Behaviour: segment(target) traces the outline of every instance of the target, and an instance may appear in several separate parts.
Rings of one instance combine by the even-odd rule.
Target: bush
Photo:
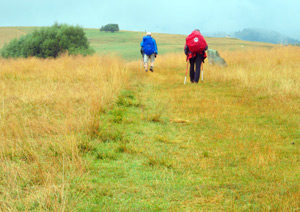
[[[23,57],[25,58],[35,56],[44,58],[51,57],[55,58],[66,51],[70,54],[80,54],[85,55],[92,54],[94,51],[89,47],[89,43],[82,28],[78,26],[72,26],[55,24],[51,27],[43,28],[39,30],[34,31],[32,34],[28,34],[19,38],[20,40],[14,39],[9,43],[4,45],[1,51],[1,56],[5,58],[10,58]]]
[[[119,28],[118,24],[108,24],[106,25],[101,27],[100,30],[101,31],[110,32],[114,32],[119,31]]]

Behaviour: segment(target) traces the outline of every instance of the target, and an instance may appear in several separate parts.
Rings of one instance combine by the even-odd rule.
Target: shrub
[[[4,45],[1,51],[1,56],[5,58],[10,58],[23,57],[25,58],[35,56],[44,58],[51,57],[55,58],[66,51],[70,54],[80,54],[85,55],[92,54],[93,50],[89,48],[89,43],[82,28],[78,26],[73,26],[55,24],[51,27],[44,28],[37,30],[30,34],[23,36],[18,39],[14,39],[9,43]]]
[[[101,27],[100,30],[101,31],[110,32],[114,32],[119,31],[119,28],[118,24],[108,24],[106,25]]]

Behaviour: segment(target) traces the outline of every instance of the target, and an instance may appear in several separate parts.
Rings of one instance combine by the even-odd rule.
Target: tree
[[[106,25],[101,27],[100,30],[101,31],[110,32],[114,32],[119,31],[119,28],[118,24],[108,24]]]
[[[33,33],[22,36],[19,40],[15,39],[10,42],[9,44],[5,44],[1,51],[1,56],[5,58],[16,57],[26,57],[24,58],[35,56],[44,58],[51,57],[55,58],[66,51],[70,54],[80,54],[85,55],[94,53],[92,49],[90,49],[88,41],[82,28],[78,26],[72,26],[55,24],[51,27],[43,28],[39,30],[34,31]]]

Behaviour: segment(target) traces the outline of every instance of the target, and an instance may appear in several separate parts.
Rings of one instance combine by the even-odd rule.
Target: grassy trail
[[[133,71],[131,86],[122,93],[113,109],[101,115],[100,133],[94,138],[94,150],[86,156],[90,164],[86,187],[83,193],[87,194],[80,209],[115,211],[282,211],[299,210],[300,195],[299,160],[299,103],[297,99],[292,97],[284,102],[274,96],[262,93],[256,89],[242,88],[233,82],[218,81],[206,70],[205,83],[183,85],[185,64],[165,66],[159,62],[154,73],[144,73],[138,62],[129,64],[127,68]]]

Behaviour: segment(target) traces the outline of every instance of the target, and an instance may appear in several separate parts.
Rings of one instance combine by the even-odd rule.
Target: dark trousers
[[[198,82],[200,77],[201,67],[202,59],[203,61],[202,55],[197,53],[195,57],[189,59],[190,65],[190,78],[191,82],[199,83]],[[196,67],[196,72],[195,69],[195,65]]]

